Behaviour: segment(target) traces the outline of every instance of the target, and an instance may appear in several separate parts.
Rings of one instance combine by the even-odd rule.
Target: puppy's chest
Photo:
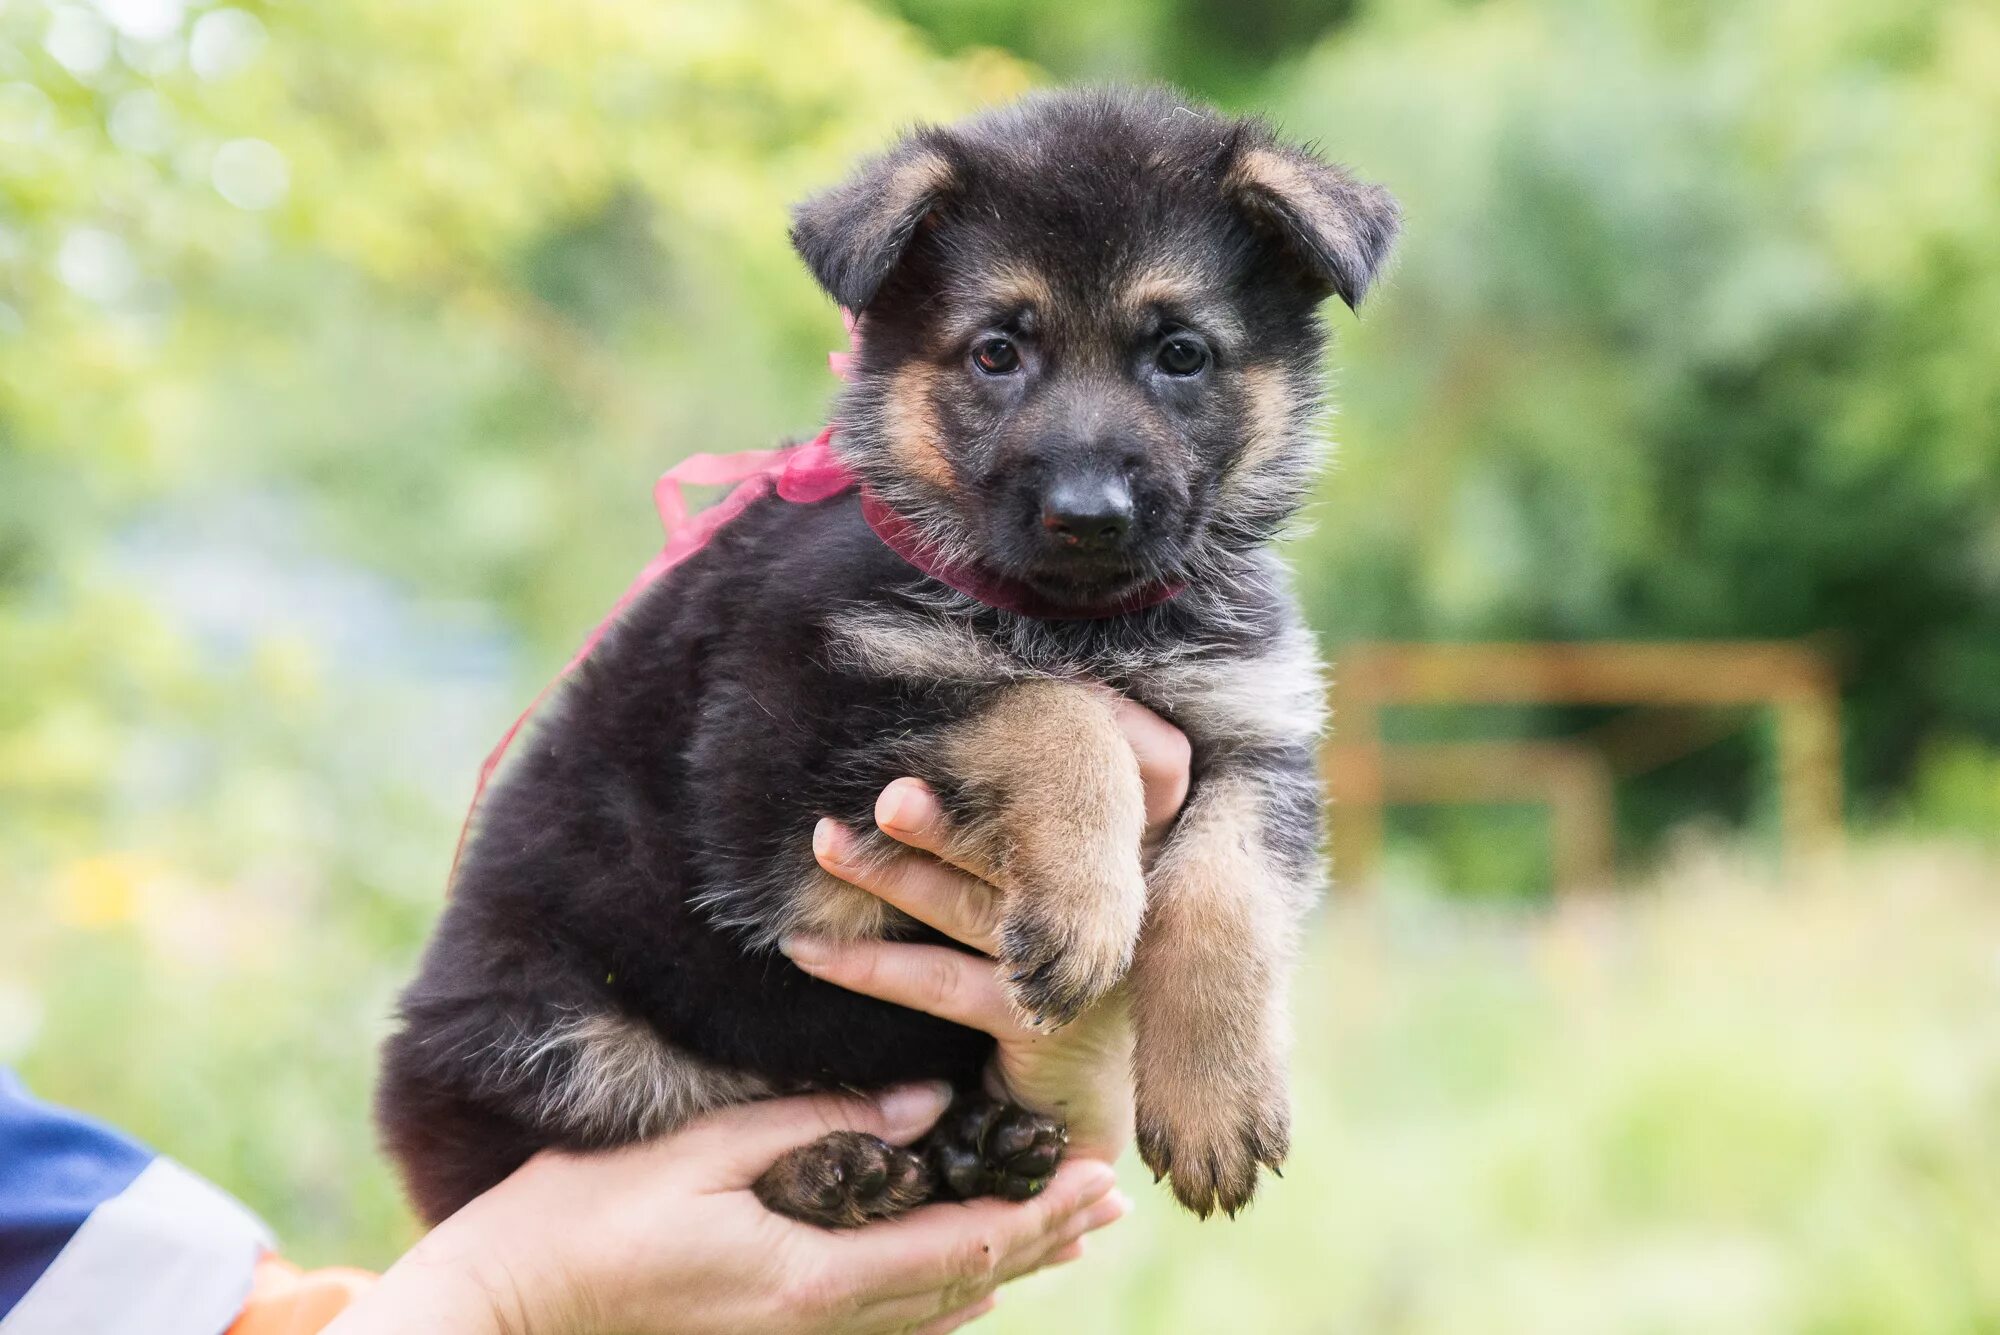
[[[920,687],[993,687],[1035,679],[1097,681],[1150,707],[1178,725],[1198,745],[1244,747],[1295,745],[1315,737],[1324,723],[1324,687],[1315,645],[1301,625],[1287,624],[1264,637],[1219,643],[1150,642],[1139,639],[1093,643],[1046,634],[1027,623],[1003,624],[998,630],[942,612],[866,607],[837,612],[826,620],[826,651],[836,671]]]

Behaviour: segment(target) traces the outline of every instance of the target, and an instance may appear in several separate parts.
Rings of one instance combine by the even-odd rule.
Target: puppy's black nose
[[[1132,526],[1134,507],[1130,488],[1121,477],[1070,476],[1055,480],[1043,495],[1041,521],[1044,528],[1060,547],[1088,551],[1112,551],[1122,546]]]

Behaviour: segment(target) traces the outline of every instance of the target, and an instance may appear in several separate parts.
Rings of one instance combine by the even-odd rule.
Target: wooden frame
[[[1788,857],[1838,843],[1841,825],[1838,694],[1832,673],[1818,652],[1799,642],[1448,644],[1353,644],[1341,655],[1334,692],[1335,736],[1322,755],[1323,770],[1333,803],[1336,876],[1342,883],[1365,889],[1380,868],[1386,806],[1401,802],[1542,801],[1550,806],[1559,888],[1609,882],[1611,867],[1613,775],[1644,772],[1712,741],[1741,722],[1716,723],[1718,707],[1768,708],[1775,716],[1781,838]],[[1539,704],[1636,705],[1672,711],[1661,717],[1621,718],[1579,741],[1393,745],[1383,739],[1382,716],[1387,708],[1429,704]]]

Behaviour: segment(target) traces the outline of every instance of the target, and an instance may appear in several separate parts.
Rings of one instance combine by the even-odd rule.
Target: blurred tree
[[[1112,0],[1092,5],[1058,4],[1040,0],[1003,6],[971,0],[889,0],[884,7],[916,24],[948,52],[995,47],[1026,56],[1063,81],[1116,80],[1167,81],[1201,97],[1228,104],[1254,104],[1279,70],[1310,44],[1352,22],[1362,9],[1359,0],[1237,0],[1224,5],[1197,0]]]
[[[1946,725],[2000,742],[2000,379],[2000,180],[1990,168],[2000,157],[2000,10],[1969,0],[1884,8],[1870,4],[1551,3],[1414,4],[1374,13],[1285,76],[1272,96],[1281,113],[1398,190],[1409,210],[1404,262],[1341,356],[1343,466],[1328,481],[1318,534],[1301,551],[1318,619],[1332,637],[1827,636],[1850,686],[1850,770],[1866,795],[1903,783],[1925,736]]]
[[[117,594],[107,539],[136,516],[183,503],[205,514],[247,491],[283,495],[318,540],[439,597],[493,599],[550,653],[577,637],[655,538],[644,500],[647,481],[679,452],[762,447],[780,434],[814,429],[828,388],[822,353],[839,337],[831,310],[789,260],[785,205],[917,114],[946,118],[1024,88],[1024,70],[991,52],[954,61],[931,56],[908,30],[854,6],[772,2],[745,6],[589,4],[525,9],[497,24],[478,5],[213,8],[194,15],[56,4],[0,9],[0,341],[0,618],[36,620],[43,635],[10,634],[12,681],[47,682],[0,705],[0,747],[62,715],[48,697],[67,676],[82,714],[98,717],[115,691],[50,669],[59,654],[145,664],[102,640],[140,632],[77,610]],[[22,789],[43,789],[34,767],[17,767]]]

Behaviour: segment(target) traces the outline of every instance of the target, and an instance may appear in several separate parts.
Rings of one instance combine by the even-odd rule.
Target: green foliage
[[[1342,467],[1328,479],[1317,538],[1300,550],[1319,621],[1335,644],[1353,635],[1517,638],[1823,636],[1847,677],[1850,772],[1870,797],[1904,780],[1922,739],[1945,721],[1991,740],[2000,736],[2000,385],[2000,180],[1988,168],[2000,155],[2000,17],[1987,5],[1553,3],[1400,6],[1327,43],[1279,80],[1272,99],[1294,129],[1317,134],[1400,193],[1410,216],[1402,269],[1356,330],[1342,359]]]
[[[2000,751],[1961,738],[1936,741],[1925,750],[1902,817],[1915,828],[1933,831],[1978,832],[1992,843],[2000,843]]]
[[[1060,81],[1164,81],[1216,102],[1254,106],[1277,69],[1317,40],[1355,20],[1359,0],[1237,0],[1225,5],[1193,0],[1105,0],[1088,6],[1039,3],[1004,5],[971,0],[888,0],[884,7],[916,23],[946,50],[998,48],[1024,55]]]
[[[1993,1045],[1992,862],[1906,846],[1868,850],[1844,866],[1826,865],[1781,890],[1725,858],[1697,855],[1673,863],[1654,889],[1533,918],[1483,916],[1427,898],[1334,912],[1310,951],[1299,998],[1301,1136],[1284,1178],[1227,1228],[1172,1215],[1141,1171],[1127,1186],[1141,1202],[1131,1220],[1099,1238],[1086,1265],[1008,1295],[997,1330],[1367,1332],[1699,1333],[1977,1331],[2000,1313],[2000,1244],[1988,1222],[2000,1204],[2000,1054]]]

